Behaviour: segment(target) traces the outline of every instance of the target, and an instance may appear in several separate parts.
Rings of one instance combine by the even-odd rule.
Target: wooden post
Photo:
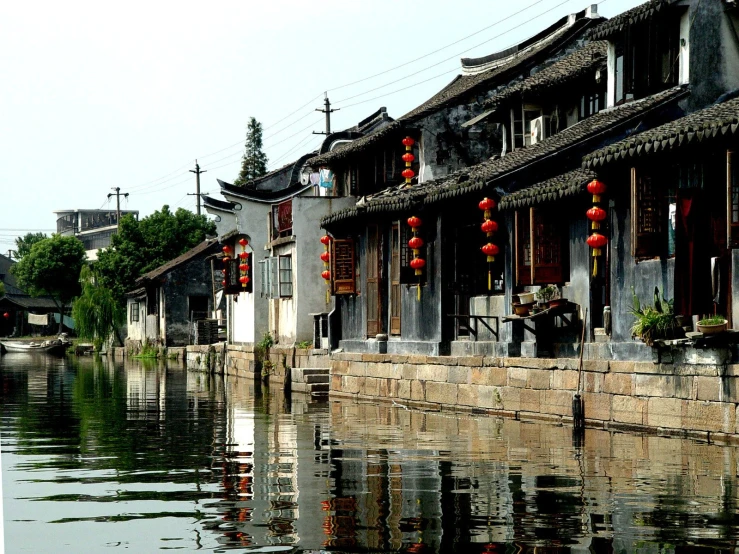
[[[531,285],[533,286],[535,282],[535,226],[535,208],[530,206],[530,213],[529,211],[530,221],[530,227],[529,231],[530,237],[530,277]]]

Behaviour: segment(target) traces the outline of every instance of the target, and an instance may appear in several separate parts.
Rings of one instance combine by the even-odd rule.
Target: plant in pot
[[[548,306],[548,305],[558,294],[558,290],[556,286],[552,285],[548,285],[540,288],[536,293],[536,297],[540,305]]]
[[[666,300],[660,293],[659,289],[655,286],[654,305],[642,304],[633,290],[633,306],[630,313],[635,316],[635,321],[631,328],[632,336],[641,340],[647,345],[652,346],[655,340],[679,338],[683,333],[683,329],[679,326],[673,310],[673,300]]]
[[[702,319],[698,322],[697,327],[698,331],[704,334],[716,334],[724,331],[727,329],[728,321],[721,315],[714,315],[714,316]]]

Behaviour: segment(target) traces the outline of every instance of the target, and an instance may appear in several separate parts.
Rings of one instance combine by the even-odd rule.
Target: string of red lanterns
[[[240,271],[240,276],[239,281],[242,285],[242,288],[246,288],[250,280],[248,273],[249,269],[248,260],[248,254],[246,251],[246,247],[248,244],[248,240],[242,237],[238,242],[241,247],[241,251],[239,255],[240,261],[239,269]]]
[[[499,252],[499,247],[495,244],[491,242],[491,238],[498,228],[497,222],[491,219],[492,211],[496,205],[495,200],[485,197],[478,205],[479,209],[483,211],[483,222],[481,225],[481,229],[486,235],[488,241],[481,249],[483,253],[487,256],[488,268],[488,290],[492,291],[492,269],[491,264],[495,261],[495,257]]]
[[[321,274],[322,277],[325,281],[327,286],[326,297],[326,303],[329,304],[330,302],[330,293],[331,273],[329,269],[330,258],[330,254],[329,249],[331,238],[327,235],[325,235],[320,238],[320,242],[324,245],[324,252],[321,253],[320,257],[324,264],[324,269]]]
[[[413,138],[406,136],[402,141],[402,143],[405,147],[406,153],[402,155],[402,159],[405,163],[405,168],[401,173],[402,177],[404,177],[406,185],[411,184],[411,179],[415,176],[415,172],[411,169],[412,163],[415,159],[415,157],[411,151],[413,146],[415,142]]]
[[[604,235],[598,232],[600,228],[600,222],[604,220],[607,216],[606,211],[597,204],[601,202],[601,196],[606,192],[607,188],[605,184],[596,179],[587,184],[587,188],[588,192],[593,195],[593,203],[596,205],[589,209],[586,213],[587,218],[591,221],[591,226],[592,232],[586,242],[592,249],[592,257],[594,258],[592,275],[596,278],[598,271],[598,258],[602,253],[602,249],[606,247],[608,240]]]
[[[225,290],[227,285],[228,265],[231,259],[231,255],[233,252],[232,248],[228,245],[224,245],[222,249],[224,256],[222,259],[224,266],[224,279],[222,280],[222,284]]]
[[[424,245],[424,240],[419,236],[419,229],[422,224],[422,220],[416,216],[412,216],[407,220],[407,224],[412,228],[413,237],[408,241],[408,245],[412,252],[413,256],[410,262],[410,267],[414,269],[414,273],[418,278],[417,298],[420,302],[421,294],[421,277],[426,263],[424,259],[420,257],[420,250]]]

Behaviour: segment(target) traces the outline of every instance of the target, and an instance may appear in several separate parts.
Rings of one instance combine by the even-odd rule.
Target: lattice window
[[[279,258],[279,296],[282,298],[293,296],[293,282],[292,259],[292,255],[281,255]]]
[[[130,321],[133,322],[139,322],[139,302],[135,302],[131,304],[130,315]]]
[[[351,239],[334,239],[332,242],[332,249],[331,262],[332,264],[331,273],[333,281],[333,288],[334,294],[353,294],[356,292],[355,281],[355,252],[354,241]]]
[[[239,280],[240,275],[239,270],[239,258],[231,258],[224,266],[224,278],[225,282],[224,291],[225,294],[237,294],[241,292],[241,284]]]
[[[664,206],[665,200],[664,193],[658,188],[650,175],[632,168],[631,175],[631,194],[632,255],[637,258],[655,257],[662,254],[666,243],[666,218],[664,214]]]
[[[517,256],[516,263],[517,285],[558,283],[566,281],[568,273],[567,238],[567,220],[562,218],[558,212],[550,209],[531,209],[516,212],[516,248]]]

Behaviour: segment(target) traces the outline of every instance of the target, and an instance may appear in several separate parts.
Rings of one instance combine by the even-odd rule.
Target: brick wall
[[[459,409],[525,419],[540,419],[565,423],[572,422],[572,400],[578,385],[578,359],[404,356],[400,355],[339,353],[331,357],[331,394],[377,399],[432,409]],[[739,365],[716,363],[661,363],[588,360],[583,362],[582,385],[586,422],[589,426],[638,431],[653,431],[721,440],[738,440],[737,409],[739,405]]]

